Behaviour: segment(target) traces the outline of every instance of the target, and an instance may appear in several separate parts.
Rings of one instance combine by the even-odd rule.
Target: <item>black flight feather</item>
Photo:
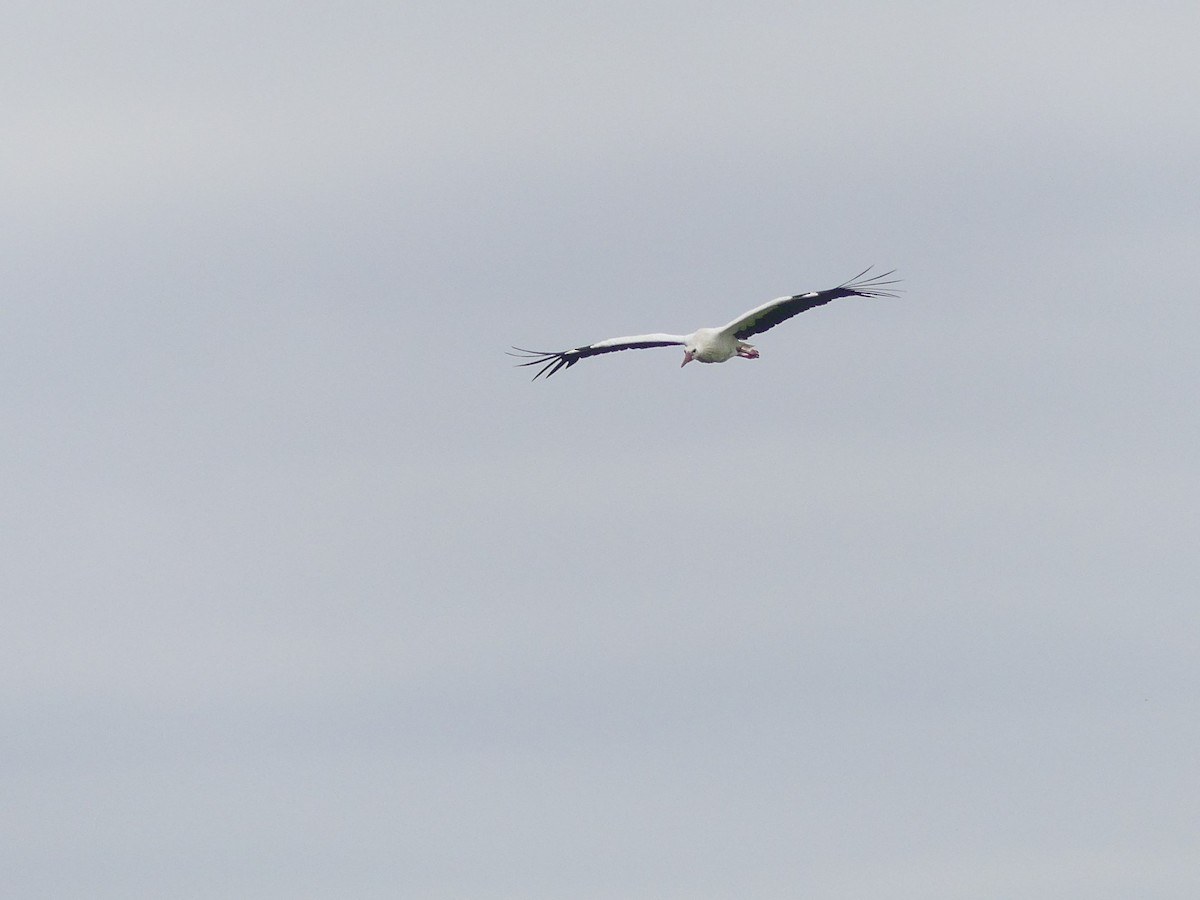
[[[733,335],[740,341],[768,330],[800,313],[843,297],[855,296],[871,298],[878,297],[896,297],[897,293],[884,289],[899,283],[899,279],[886,280],[895,270],[867,278],[863,277],[871,270],[867,269],[837,287],[822,291],[810,292],[793,296],[773,306],[769,306],[758,314],[743,321]]]
[[[517,347],[511,348],[519,352],[507,354],[516,357],[530,357],[529,361],[516,364],[520,366],[533,366],[542,365],[533,380],[543,376],[549,377],[563,368],[569,368],[582,359],[596,355],[633,349],[642,349],[671,346],[679,346],[679,341],[638,341],[636,342],[607,346],[590,345],[559,352],[533,351]]]

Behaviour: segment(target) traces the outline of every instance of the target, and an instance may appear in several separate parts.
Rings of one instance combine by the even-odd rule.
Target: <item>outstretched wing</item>
[[[887,280],[895,270],[866,278],[869,268],[836,288],[774,299],[745,313],[722,328],[723,332],[730,333],[739,340],[764,332],[800,313],[842,297],[856,296],[869,298],[878,297],[894,297],[898,295],[886,288],[899,283],[899,279]]]
[[[686,336],[667,334],[647,334],[635,336],[614,338],[601,341],[585,346],[559,352],[542,352],[513,347],[516,353],[509,353],[509,356],[528,357],[528,361],[516,364],[520,366],[543,366],[534,376],[534,380],[544,375],[548,377],[563,368],[569,368],[581,359],[596,355],[634,349],[642,349],[686,344]]]

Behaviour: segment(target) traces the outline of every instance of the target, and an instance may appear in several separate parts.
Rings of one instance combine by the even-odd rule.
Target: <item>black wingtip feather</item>
[[[571,355],[573,351],[554,352],[540,351],[534,351],[513,346],[512,350],[517,352],[506,351],[507,355],[516,358],[528,358],[528,361],[514,364],[519,367],[534,366],[543,366],[533,377],[534,381],[544,376],[548,378],[564,367],[568,368],[578,361],[578,356]]]
[[[895,269],[865,278],[873,267],[869,266],[843,284],[838,288],[851,291],[858,295],[870,298],[875,297],[897,298],[902,289],[888,290],[901,282],[901,279],[889,279],[896,273]]]

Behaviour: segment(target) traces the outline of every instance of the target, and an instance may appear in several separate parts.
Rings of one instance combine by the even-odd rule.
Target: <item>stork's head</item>
[[[684,342],[684,355],[681,367],[693,361],[708,362],[708,357],[703,354],[703,335],[704,329],[687,336]]]

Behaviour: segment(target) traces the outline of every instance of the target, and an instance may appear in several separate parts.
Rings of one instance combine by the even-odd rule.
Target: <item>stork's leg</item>
[[[756,359],[760,356],[759,351],[749,344],[739,342],[736,352],[739,357],[750,359]]]

